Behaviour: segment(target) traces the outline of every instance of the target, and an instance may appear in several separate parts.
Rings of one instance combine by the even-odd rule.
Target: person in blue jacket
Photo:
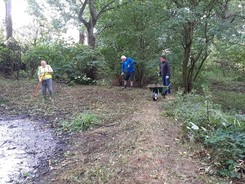
[[[124,75],[124,83],[124,88],[126,88],[127,82],[130,78],[130,86],[133,87],[134,76],[135,70],[135,61],[131,58],[127,57],[123,55],[121,58],[122,62],[121,71],[122,71],[121,75]],[[126,72],[125,76],[124,74]]]

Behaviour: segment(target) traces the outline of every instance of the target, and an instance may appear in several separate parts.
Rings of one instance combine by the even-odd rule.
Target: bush
[[[34,77],[34,76],[37,72],[38,66],[40,65],[40,61],[42,60],[46,60],[47,62],[51,61],[49,59],[50,49],[48,45],[39,45],[41,46],[36,46],[28,49],[23,55],[22,57],[22,61],[26,64],[26,68],[29,76],[30,78]]]
[[[99,51],[95,50],[83,45],[78,44],[73,46],[67,45],[63,45],[57,43],[50,45],[40,45],[30,48],[24,53],[23,58],[25,62],[31,77],[33,77],[36,72],[41,60],[46,60],[52,67],[54,71],[54,80],[64,81],[65,82],[77,84],[94,84],[96,80],[101,78],[107,76],[107,66],[102,56]]]

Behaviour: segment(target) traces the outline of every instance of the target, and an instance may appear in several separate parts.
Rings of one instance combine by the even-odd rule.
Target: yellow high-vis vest
[[[44,69],[41,65],[38,69],[38,74],[41,78],[43,80],[47,79],[51,79],[52,77],[52,75],[48,72],[53,72],[53,71],[50,65],[46,65],[46,66]]]

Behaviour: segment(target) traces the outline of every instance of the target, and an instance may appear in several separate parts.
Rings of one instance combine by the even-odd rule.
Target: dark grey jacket
[[[171,74],[171,67],[169,62],[167,61],[163,63],[161,63],[160,68],[160,72],[161,76],[170,76]]]

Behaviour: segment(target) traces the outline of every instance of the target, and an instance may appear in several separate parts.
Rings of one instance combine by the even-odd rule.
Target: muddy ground
[[[44,102],[40,93],[35,98],[31,95],[35,87],[35,82],[25,81],[10,81],[6,80],[1,80],[0,87],[1,94],[0,99],[1,104],[0,109],[1,114],[9,117],[16,116],[14,117],[23,116],[28,117],[28,121],[33,121],[42,122],[52,133],[53,139],[59,141],[61,137],[67,145],[60,151],[64,154],[52,154],[47,152],[48,160],[48,164],[44,167],[46,172],[39,171],[38,177],[30,177],[28,182],[35,184],[53,184],[108,183],[115,184],[120,183],[131,184],[135,183],[142,184],[146,183],[173,184],[225,184],[230,182],[223,179],[208,175],[205,171],[210,167],[204,161],[200,153],[203,151],[201,147],[188,144],[182,140],[181,127],[181,122],[176,121],[165,116],[161,103],[174,97],[168,97],[164,99],[160,97],[156,102],[152,101],[149,89],[138,89],[138,88],[122,90],[118,87],[104,86],[70,86],[54,83],[55,95],[53,102]],[[74,113],[82,112],[87,111],[97,116],[100,120],[100,124],[84,132],[73,133],[71,134],[64,131],[60,125],[63,120],[69,120]],[[60,138],[55,135],[62,135]]]
[[[33,178],[37,178],[43,174],[49,172],[49,159],[53,158],[59,155],[59,151],[61,154],[66,144],[62,144],[62,143],[57,136],[54,136],[54,131],[49,128],[45,127],[45,123],[39,122],[31,121],[27,118],[9,119],[3,116],[0,121],[0,183],[25,183]]]

